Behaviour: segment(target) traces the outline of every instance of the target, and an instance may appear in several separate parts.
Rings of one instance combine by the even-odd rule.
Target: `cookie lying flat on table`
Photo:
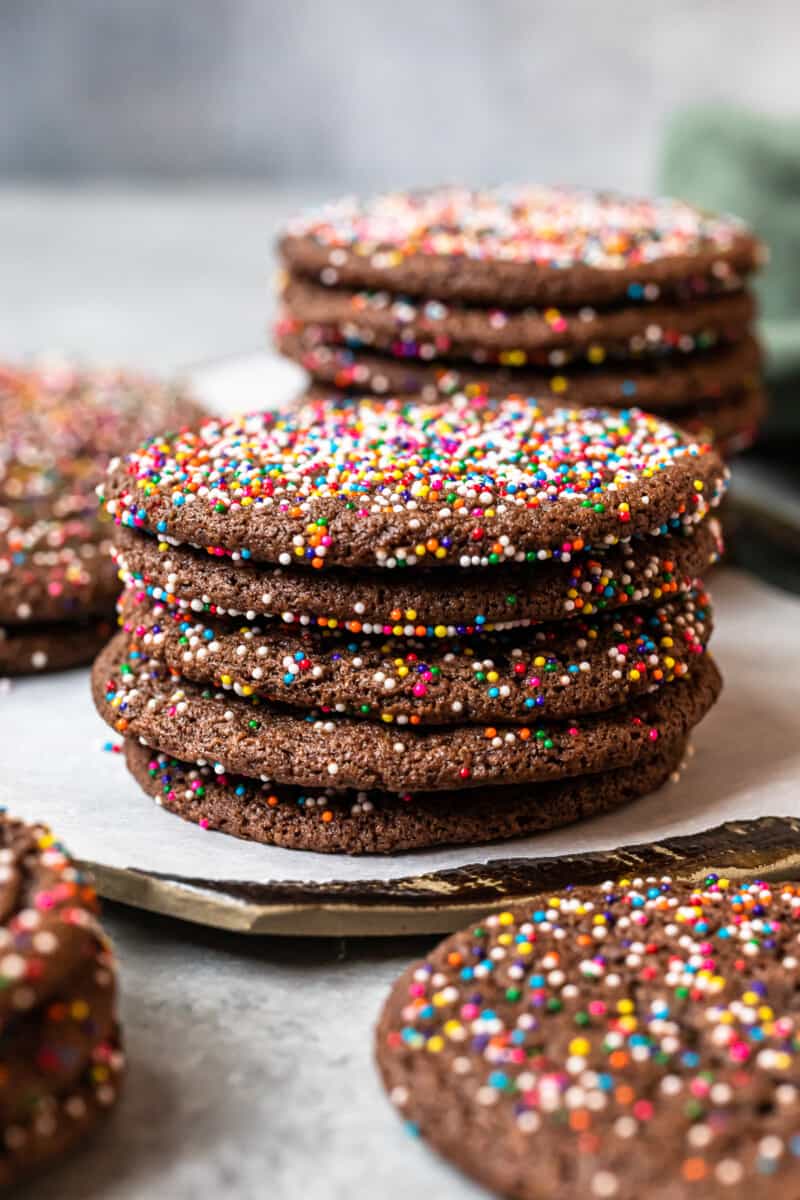
[[[411,1130],[488,1188],[519,1200],[662,1200],[743,1200],[794,1195],[800,1180],[800,1142],[797,1131],[797,993],[800,892],[796,884],[734,883],[711,875],[696,885],[654,878],[567,889],[522,909],[501,913],[449,938],[400,978],[386,1003],[376,1034],[377,1060],[387,1091]]]
[[[8,627],[8,643],[0,649],[0,671],[19,674],[40,669],[41,655],[46,652],[50,670],[86,663],[97,650],[86,631],[97,618],[112,619],[119,586],[109,554],[110,522],[99,517],[94,490],[111,456],[165,424],[175,422],[174,428],[200,416],[202,410],[181,391],[141,376],[116,370],[87,371],[56,361],[25,368],[0,365],[0,625]],[[51,649],[35,644],[29,655],[26,646],[45,636]]]
[[[45,827],[28,825],[0,813],[0,1091],[0,1187],[6,1188],[44,1167],[79,1143],[116,1101],[124,1063],[116,1018],[116,973],[112,950],[97,920],[98,906],[94,888]]]

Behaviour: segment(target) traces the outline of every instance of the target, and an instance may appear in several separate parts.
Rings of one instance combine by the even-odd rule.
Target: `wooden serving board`
[[[727,823],[701,833],[601,851],[536,858],[507,858],[387,881],[253,883],[168,876],[87,864],[95,873],[103,896],[186,920],[249,934],[289,934],[297,936],[376,936],[448,932],[512,904],[526,904],[542,893],[555,891],[568,885],[591,884],[626,877],[665,876],[700,882],[711,872],[733,880],[745,878],[784,880],[800,878],[800,818],[767,817]]]

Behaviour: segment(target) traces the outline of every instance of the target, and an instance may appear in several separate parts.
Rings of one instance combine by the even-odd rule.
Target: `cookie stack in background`
[[[759,348],[752,331],[755,307],[746,282],[763,257],[763,249],[745,225],[734,218],[710,215],[673,199],[643,200],[573,189],[520,187],[477,192],[456,188],[382,195],[363,203],[349,198],[290,222],[279,246],[285,270],[276,340],[279,349],[307,369],[318,388],[432,398],[475,389],[499,396],[514,392],[535,397],[540,405],[638,407],[664,415],[699,437],[712,437],[723,454],[730,455],[751,444],[764,410]]]
[[[699,577],[717,553],[715,522],[710,514],[722,495],[726,470],[709,446],[691,442],[673,427],[636,411],[539,411],[529,400],[458,396],[436,404],[369,401],[341,405],[311,401],[290,415],[257,413],[146,442],[110,465],[100,500],[114,522],[115,556],[125,588],[120,605],[121,628],[94,664],[93,691],[99,713],[124,738],[127,767],[163,807],[207,827],[293,848],[356,853],[486,841],[545,829],[608,809],[657,788],[681,765],[690,731],[714,702],[721,682],[706,648],[712,618]]]
[[[177,428],[202,416],[198,405],[179,390],[136,374],[113,370],[88,371],[55,361],[24,368],[0,363],[0,676],[57,670],[90,662],[112,632],[119,584],[109,557],[108,522],[98,519],[95,489],[111,456],[156,429]]]
[[[0,856],[3,890],[0,923],[0,1188],[6,1190],[63,1155],[84,1139],[116,1101],[124,1067],[116,1011],[116,968],[112,949],[99,923],[97,897],[89,880],[43,825],[27,825],[0,813]]]

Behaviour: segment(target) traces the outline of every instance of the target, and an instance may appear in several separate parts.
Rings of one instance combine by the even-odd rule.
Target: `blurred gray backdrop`
[[[447,179],[491,180],[527,177],[644,188],[651,185],[663,121],[672,110],[698,100],[726,100],[780,113],[800,108],[798,66],[799,0],[671,0],[667,4],[613,0],[318,0],[0,0],[0,175],[9,178],[242,178],[354,188]]]
[[[273,305],[271,249],[277,230],[291,212],[326,195],[378,186],[461,180],[476,183],[528,178],[649,190],[655,185],[663,128],[670,114],[697,101],[727,101],[776,113],[800,112],[800,0],[564,0],[544,4],[535,0],[0,0],[0,269],[7,299],[0,322],[0,357],[22,358],[54,347],[90,360],[119,361],[170,370],[266,346]]]

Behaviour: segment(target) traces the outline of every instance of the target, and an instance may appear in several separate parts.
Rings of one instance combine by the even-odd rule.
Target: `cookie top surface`
[[[693,590],[651,611],[638,609],[499,634],[441,640],[356,635],[340,630],[309,629],[272,622],[238,624],[210,617],[201,621],[149,599],[145,591],[131,588],[120,599],[120,619],[124,628],[159,646],[169,668],[191,679],[247,698],[254,695],[294,708],[365,717],[388,724],[423,726],[491,721],[528,722],[532,716],[565,717],[604,711],[686,676],[704,650],[712,629],[708,596]]]
[[[364,201],[347,197],[290,222],[280,244],[284,257],[295,270],[322,275],[323,282],[402,288],[418,294],[460,299],[526,303],[557,299],[584,302],[650,298],[641,285],[668,286],[693,274],[723,277],[733,271],[752,271],[759,259],[759,245],[743,223],[733,217],[712,215],[675,199],[645,199],[582,189],[531,185],[476,191],[455,187],[379,195]]]
[[[398,981],[384,1009],[377,1035],[377,1056],[390,1097],[408,1122],[446,1156],[493,1190],[527,1200],[584,1196],[599,1200],[777,1197],[796,1191],[800,1177],[800,1142],[797,1137],[798,1053],[796,992],[800,930],[800,893],[796,884],[735,883],[711,875],[697,885],[652,878],[566,890],[528,908],[495,915],[446,940]]]
[[[726,471],[709,445],[690,441],[673,426],[635,410],[558,410],[546,413],[524,398],[457,397],[430,406],[364,399],[337,407],[312,401],[290,414],[260,413],[229,420],[209,419],[196,430],[150,440],[111,465],[102,490],[105,507],[117,523],[261,561],[354,567],[427,567],[488,565],[548,558],[638,533],[664,532],[700,521],[722,496]]]
[[[524,725],[472,725],[421,730],[393,727],[356,718],[292,712],[253,696],[245,700],[189,681],[172,673],[158,647],[134,630],[120,632],[99,656],[92,671],[92,691],[99,714],[117,732],[140,738],[153,748],[191,762],[212,762],[233,773],[308,787],[326,786],[389,791],[399,793],[530,782],[580,775],[635,764],[656,754],[661,745],[681,740],[715,702],[722,683],[711,655],[703,655],[687,679],[607,713],[562,722],[534,721]]]

